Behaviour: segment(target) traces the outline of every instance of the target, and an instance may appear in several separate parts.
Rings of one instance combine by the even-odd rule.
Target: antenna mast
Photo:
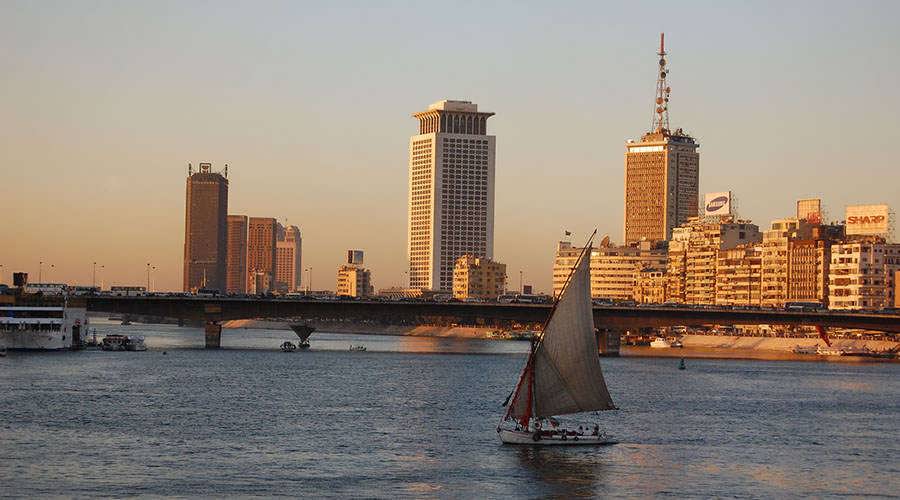
[[[669,129],[669,125],[668,106],[670,91],[666,78],[668,73],[665,48],[664,47],[664,33],[660,33],[660,45],[658,54],[659,58],[659,66],[657,82],[656,96],[654,106],[651,129],[652,132],[663,132],[668,133]]]

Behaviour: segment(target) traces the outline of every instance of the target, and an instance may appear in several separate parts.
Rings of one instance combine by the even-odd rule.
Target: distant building
[[[654,241],[669,240],[674,228],[698,215],[699,193],[699,144],[679,128],[672,132],[669,127],[668,108],[670,90],[666,78],[668,70],[663,42],[661,37],[659,59],[657,89],[651,130],[643,135],[638,143],[630,140],[626,143],[625,162],[625,184],[624,239],[627,244],[643,240]]]
[[[275,277],[277,222],[274,218],[262,217],[250,217],[248,224],[247,268],[248,276],[248,292],[256,294],[267,293],[274,289]]]
[[[895,280],[900,270],[900,244],[885,243],[883,238],[869,236],[833,245],[831,249],[831,259],[829,271],[829,296],[828,305],[830,309],[853,310],[865,309],[874,310],[894,306],[897,302],[895,291],[897,287]]]
[[[368,297],[374,295],[374,288],[372,284],[370,270],[354,264],[344,264],[339,267],[337,274],[337,288],[336,293],[339,296],[356,297]]]
[[[639,303],[650,304],[660,304],[666,302],[668,299],[667,291],[668,287],[668,279],[664,268],[646,268],[638,272],[637,284],[635,287],[634,296],[634,300]]]
[[[454,267],[453,284],[453,297],[461,300],[472,299],[495,300],[506,291],[506,265],[492,260],[471,255],[463,255],[457,259]]]
[[[592,248],[590,259],[591,297],[615,300],[633,300],[640,272],[649,268],[655,269],[666,268],[667,254],[664,244],[659,242],[642,241],[620,246],[606,244]],[[581,247],[573,247],[569,241],[559,241],[553,271],[553,296],[559,296],[573,267],[582,251]]]
[[[749,306],[758,307],[761,303],[761,283],[763,249],[759,243],[751,243],[719,250],[716,271],[715,294],[715,304],[725,306]]]
[[[247,292],[247,284],[248,280],[247,263],[248,223],[248,217],[244,215],[227,215],[227,253],[226,276],[226,293],[243,294]]]
[[[186,184],[186,198],[183,291],[190,292],[202,288],[224,290],[226,285],[227,221],[228,193],[227,164],[223,172],[213,172],[211,163],[200,163],[198,172],[194,172],[189,164]]]
[[[285,292],[295,292],[301,290],[302,264],[302,236],[299,228],[294,225],[283,227],[279,224],[278,238],[276,244],[276,289]]]
[[[411,137],[409,147],[409,286],[413,288],[452,291],[455,259],[467,254],[490,259],[493,255],[495,155],[495,137],[487,134],[487,121],[494,113],[478,111],[477,105],[467,101],[442,100],[430,105],[427,110],[413,114],[419,121],[418,134]]]
[[[771,307],[783,307],[788,300],[790,251],[791,242],[795,240],[806,240],[810,238],[812,233],[812,227],[808,222],[794,218],[786,218],[773,221],[770,228],[763,233],[762,280],[762,290],[761,305]]]
[[[669,278],[668,301],[693,304],[716,304],[716,296],[717,266],[721,251],[743,245],[760,242],[761,236],[758,226],[747,221],[736,220],[731,216],[694,218],[674,229],[672,239],[669,243],[667,273]]]

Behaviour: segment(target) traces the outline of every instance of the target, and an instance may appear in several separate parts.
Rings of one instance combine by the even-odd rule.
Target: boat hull
[[[541,436],[541,439],[535,440],[534,432],[529,432],[501,429],[499,432],[500,439],[505,444],[541,446],[575,446],[611,444],[610,439],[604,433],[598,436],[588,435],[568,436],[564,439],[560,436]]]

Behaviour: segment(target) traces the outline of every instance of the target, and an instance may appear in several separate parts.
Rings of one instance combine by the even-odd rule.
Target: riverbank
[[[415,326],[387,325],[372,323],[333,321],[303,321],[318,331],[333,333],[368,335],[408,336],[446,338],[475,339],[490,339],[492,333],[497,331],[497,328],[470,327]],[[223,323],[223,329],[248,329],[290,330],[289,324],[285,322],[262,320],[231,320]]]

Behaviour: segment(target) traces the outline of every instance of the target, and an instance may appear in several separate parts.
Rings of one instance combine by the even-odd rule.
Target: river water
[[[414,497],[731,496],[764,497],[898,494],[900,482],[900,364],[688,360],[687,370],[678,371],[676,359],[624,358],[602,360],[609,388],[620,410],[586,417],[585,422],[599,422],[619,443],[603,447],[535,449],[500,445],[494,429],[502,412],[501,404],[516,380],[527,349],[527,343],[314,333],[309,352],[282,353],[276,346],[294,336],[291,331],[224,330],[222,350],[202,350],[202,330],[167,326],[98,324],[98,334],[117,332],[146,336],[149,352],[12,353],[0,361],[0,496],[203,496]],[[367,352],[348,352],[349,344],[365,344]]]

